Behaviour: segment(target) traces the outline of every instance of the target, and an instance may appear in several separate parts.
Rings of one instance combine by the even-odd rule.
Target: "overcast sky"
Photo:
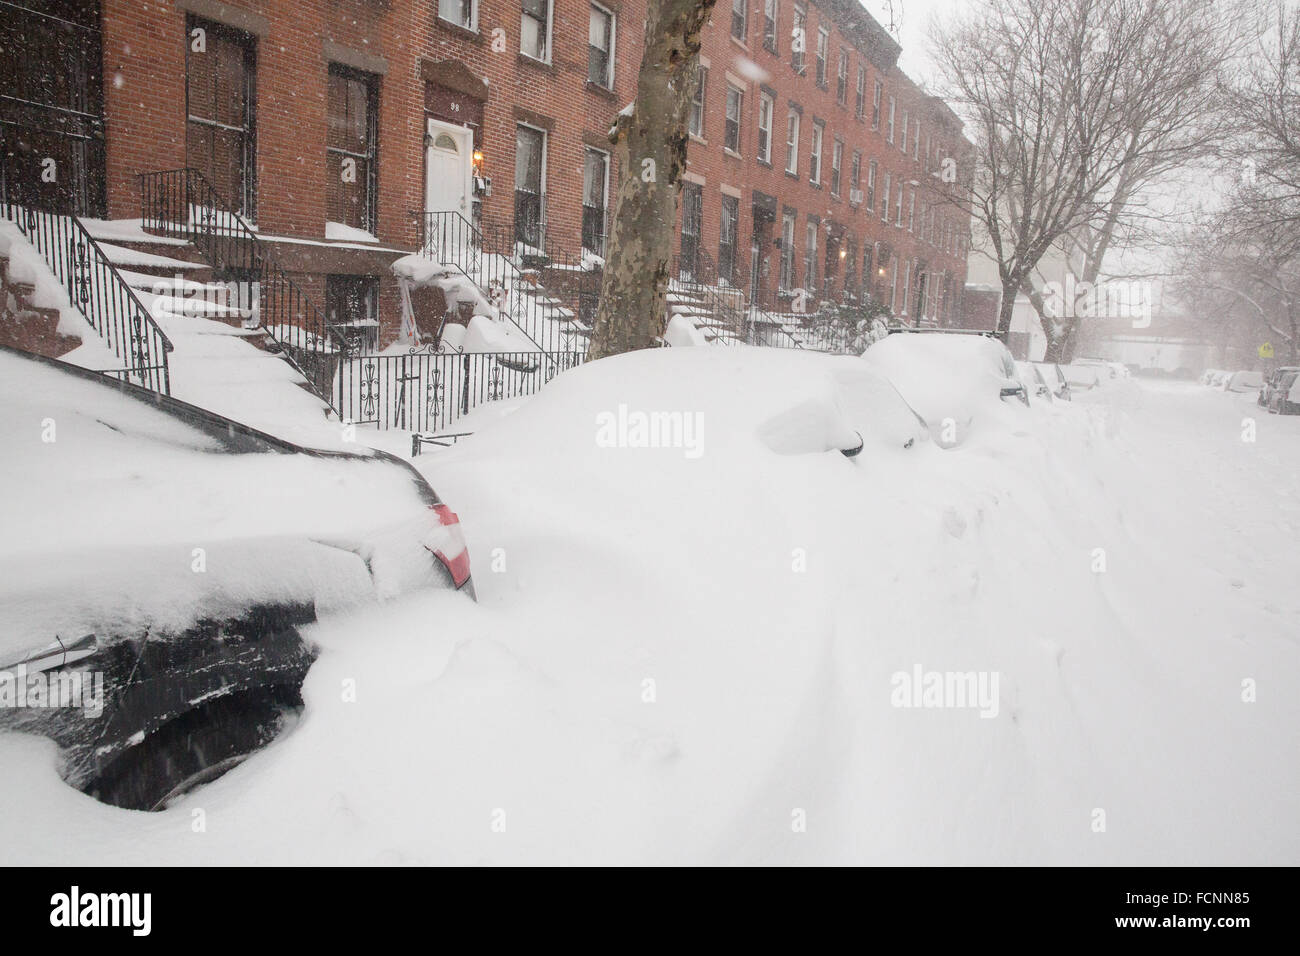
[[[899,27],[895,34],[903,49],[900,60],[901,67],[912,79],[931,87],[935,86],[935,75],[932,62],[928,55],[927,29],[932,15],[944,16],[961,10],[964,5],[962,0],[861,0],[864,7],[886,28],[890,28],[890,8],[894,13],[894,21]]]

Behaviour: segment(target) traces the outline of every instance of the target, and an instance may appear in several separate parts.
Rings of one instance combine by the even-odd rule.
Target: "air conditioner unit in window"
[[[860,205],[863,201],[863,191],[860,189],[850,189],[849,198],[851,204],[856,205]]]

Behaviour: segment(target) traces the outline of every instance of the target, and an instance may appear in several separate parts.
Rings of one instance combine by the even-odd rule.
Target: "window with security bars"
[[[328,220],[373,233],[376,225],[377,139],[378,82],[375,76],[332,65],[328,75],[326,162],[327,169],[326,214]]]

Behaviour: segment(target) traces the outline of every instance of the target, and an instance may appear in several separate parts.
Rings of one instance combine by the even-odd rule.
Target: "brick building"
[[[6,0],[0,4],[0,170],[10,191],[54,195],[87,216],[140,219],[142,194],[161,171],[196,168],[229,208],[251,222],[304,292],[335,311],[380,320],[380,344],[394,337],[401,312],[390,262],[419,245],[425,210],[455,210],[482,229],[544,249],[601,253],[619,170],[605,134],[612,116],[633,98],[646,16],[644,0]],[[900,317],[945,320],[954,315],[965,277],[965,230],[926,186],[962,146],[959,123],[946,106],[917,88],[896,68],[898,46],[855,0],[722,0],[705,35],[702,90],[691,118],[692,140],[682,210],[679,273],[694,280],[729,283],[766,307],[795,311],[798,288],[818,297],[873,292]],[[433,316],[421,315],[423,331],[436,327]]]

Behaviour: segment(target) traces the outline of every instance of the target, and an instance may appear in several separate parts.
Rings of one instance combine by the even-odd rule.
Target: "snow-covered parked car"
[[[1131,371],[1124,363],[1096,358],[1075,358],[1074,363],[1080,365],[1091,365],[1103,370],[1108,378],[1127,378],[1131,376]]]
[[[1108,380],[1109,376],[1104,370],[1093,364],[1070,363],[1060,367],[1073,392],[1090,390],[1098,388],[1102,385],[1103,380]]]
[[[1038,362],[1033,363],[1038,370],[1054,396],[1059,399],[1067,401],[1071,399],[1070,385],[1063,372],[1060,365],[1053,362]]]
[[[892,330],[890,335],[867,348],[861,359],[888,379],[924,420],[940,445],[948,447],[964,441],[977,417],[1004,418],[1006,402],[1029,405],[1029,392],[1019,374],[1014,358],[1001,342],[986,334],[949,331]]]
[[[1034,363],[1016,360],[1015,364],[1020,379],[1030,394],[1039,398],[1050,399],[1052,392],[1048,382],[1041,371]]]
[[[1220,370],[1214,369],[1206,369],[1202,374],[1199,380],[1201,385],[1211,385],[1213,382],[1216,376],[1220,374]]]
[[[1221,386],[1224,391],[1233,392],[1257,392],[1264,387],[1264,377],[1259,371],[1241,370],[1232,373],[1225,378]]]
[[[321,451],[299,447],[199,408],[69,365],[4,348],[0,350],[0,388],[5,410],[0,429],[7,450],[0,468],[4,537],[0,547],[0,729],[46,735],[60,745],[61,773],[68,783],[112,805],[149,810],[223,773],[273,738],[301,705],[300,688],[315,653],[299,629],[324,613],[355,608],[424,588],[456,588],[473,597],[468,555],[457,518],[411,465],[381,451]]]

